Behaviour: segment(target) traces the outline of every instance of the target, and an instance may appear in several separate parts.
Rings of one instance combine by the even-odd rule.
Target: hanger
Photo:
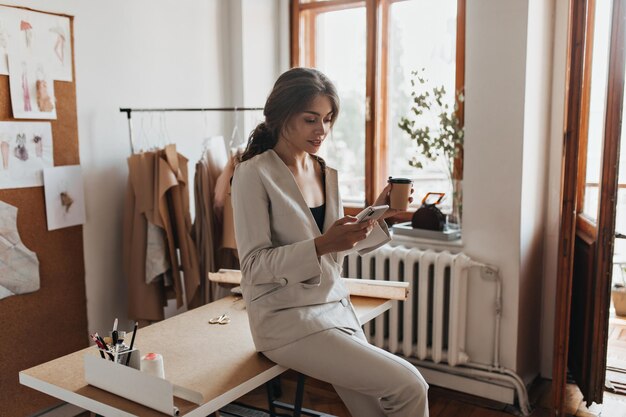
[[[202,143],[202,157],[204,156],[207,150],[208,146],[209,139],[208,120],[208,112],[205,110],[203,110],[203,117],[204,131]]]
[[[150,135],[146,134],[146,145],[145,149],[149,151],[154,151],[158,149],[158,148],[150,138]],[[155,124],[154,120],[155,116],[153,112],[151,115],[150,113],[150,132],[153,136],[155,133]]]
[[[141,153],[148,149],[148,146],[150,142],[149,139],[145,125],[145,121],[146,117],[144,115],[142,118],[141,116],[140,130],[140,134],[138,138],[139,140],[139,145],[137,149],[139,153]]]
[[[233,152],[234,145],[235,141],[236,136],[237,138],[239,119],[239,114],[238,109],[235,105],[234,109],[235,115],[235,120],[233,130],[229,141],[228,148],[229,152]]]
[[[163,148],[172,143],[167,126],[167,120],[166,122],[165,112],[160,112],[159,124],[160,128],[160,143]]]

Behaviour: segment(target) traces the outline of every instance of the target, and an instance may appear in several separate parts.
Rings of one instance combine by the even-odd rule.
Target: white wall
[[[567,1],[517,0],[504,2],[497,0],[485,0],[467,3],[466,58],[466,141],[464,167],[464,223],[463,238],[466,252],[477,259],[499,266],[503,280],[502,365],[516,371],[528,384],[541,370],[541,376],[551,376],[554,323],[554,288],[556,280],[556,256],[559,225],[561,161],[568,5]],[[485,296],[485,285],[479,284],[472,295],[473,309],[482,316],[486,309],[479,303]],[[474,322],[469,330],[485,337],[488,333],[485,324]]]
[[[546,186],[549,137],[552,72],[554,3],[541,0],[529,0],[528,16],[526,78],[525,83],[523,165],[520,231],[520,283],[519,287],[518,372],[528,379],[534,378],[538,373],[540,358],[540,337],[541,305],[542,275],[544,239],[543,233],[546,215]]]
[[[544,257],[542,301],[541,360],[541,376],[548,378],[552,377],[555,307],[558,241],[560,224],[562,169],[562,160],[566,86],[566,73],[568,14],[569,1],[565,0],[557,0],[555,6],[552,82],[551,119],[549,143],[549,167],[546,196],[547,209],[546,214],[546,226],[544,232]]]
[[[186,1],[184,7],[176,0],[162,0],[157,3],[148,0],[89,2],[74,0],[51,0],[44,3],[24,0],[6,3],[74,15],[75,60],[80,154],[84,175],[87,212],[87,222],[84,227],[84,248],[89,331],[107,332],[116,316],[123,324],[127,322],[126,282],[121,269],[122,215],[127,176],[126,160],[130,151],[126,120],[119,107],[193,107],[233,105],[230,96],[230,35],[226,33],[228,22],[223,19],[226,2],[215,0],[200,0]],[[202,137],[208,135],[231,133],[232,127],[224,128],[224,114],[158,114],[151,117],[133,116],[138,144],[158,144],[169,140],[180,145],[181,152],[190,158],[191,169],[195,160],[189,155],[199,151]],[[274,20],[257,21],[256,26],[262,28],[258,38],[276,42],[273,34],[270,38],[264,31],[274,32],[279,25]],[[270,87],[275,75],[269,81],[262,78],[256,80],[259,89]],[[261,66],[275,67],[276,57],[270,56]],[[256,2],[274,6],[275,0]]]
[[[121,269],[122,217],[127,175],[126,159],[130,152],[126,117],[118,111],[120,107],[182,107],[263,106],[265,98],[278,74],[286,68],[288,45],[277,33],[287,33],[286,0],[188,0],[184,6],[173,0],[162,0],[157,3],[148,0],[89,2],[77,0],[50,0],[43,5],[36,0],[5,1],[5,4],[74,15],[75,66],[80,154],[84,177],[87,214],[87,222],[84,226],[84,248],[89,331],[107,332],[115,316],[127,323],[126,282]],[[181,153],[190,158],[190,173],[201,150],[202,137],[221,134],[228,138],[233,130],[231,115],[215,113],[197,113],[179,114],[169,113],[146,116],[133,114],[134,131],[137,146],[157,145],[165,141],[177,143]],[[245,66],[233,57],[243,57],[243,40],[247,46],[246,54],[257,53]],[[252,116],[241,115],[238,121],[250,125],[259,118],[259,114]],[[238,25],[231,25],[231,8],[237,9],[239,14],[234,20]],[[248,137],[242,126],[239,137]]]
[[[230,81],[233,105],[262,108],[277,76],[289,68],[288,56],[289,48],[289,4],[288,0],[230,0],[225,6],[228,10],[230,32],[230,60],[231,66]],[[239,113],[229,114],[231,123],[236,124],[238,129],[233,140],[234,145],[246,143],[250,132],[263,118],[262,112]]]
[[[464,203],[463,240],[467,254],[478,260],[498,267],[503,281],[503,313],[501,327],[501,365],[512,370],[517,370],[520,269],[520,235],[524,129],[524,116],[528,7],[527,0],[484,0],[467,2],[466,31],[466,79],[464,177]],[[485,318],[493,315],[494,304],[487,302],[493,295],[493,286],[480,280],[474,280],[470,286],[470,305],[472,312],[468,317],[469,353],[477,355],[480,361],[490,363],[493,353],[482,350],[470,351],[479,343],[492,335],[491,323],[485,324]]]

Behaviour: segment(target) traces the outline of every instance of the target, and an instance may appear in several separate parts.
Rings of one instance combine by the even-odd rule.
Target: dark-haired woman
[[[346,251],[357,250],[363,254],[384,244],[391,238],[383,220],[356,224],[354,216],[344,216],[338,187],[337,172],[316,155],[339,114],[339,100],[334,86],[322,73],[314,69],[294,68],[282,74],[277,80],[264,108],[265,120],[250,135],[248,146],[235,170],[232,189],[236,238],[241,263],[243,292],[256,349],[278,364],[332,384],[354,417],[428,417],[427,384],[412,364],[367,342],[349,299],[349,294],[340,278],[342,259]],[[386,204],[390,189],[388,185],[376,200],[375,205]],[[396,210],[389,210],[385,216],[396,214]]]

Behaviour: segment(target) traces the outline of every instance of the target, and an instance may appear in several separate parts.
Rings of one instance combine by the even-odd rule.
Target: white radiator
[[[407,301],[397,301],[390,311],[366,324],[364,330],[369,341],[377,346],[405,357],[423,372],[428,372],[432,380],[426,379],[431,383],[505,402],[514,403],[499,383],[505,383],[515,390],[522,414],[528,416],[531,412],[527,391],[524,382],[515,372],[500,365],[499,351],[500,345],[500,326],[502,311],[502,282],[496,267],[478,262],[461,253],[457,254],[386,245],[361,257],[357,254],[350,254],[344,258],[343,277],[410,282],[410,292]],[[489,365],[479,363],[468,355],[465,348],[468,307],[468,270],[473,267],[479,267],[481,279],[493,282],[495,286],[495,296],[493,300],[494,314],[493,358]],[[441,378],[437,372],[447,375],[460,376],[482,383],[492,381],[489,389],[477,388],[468,383]]]
[[[411,286],[409,297],[406,301],[395,301],[394,307],[387,313],[376,318],[373,324],[366,324],[364,330],[370,342],[393,353],[437,363],[446,362],[451,366],[467,363],[470,359],[465,351],[468,267],[478,265],[464,254],[452,254],[446,251],[439,252],[386,245],[364,256],[350,254],[344,260],[343,277],[410,282]]]

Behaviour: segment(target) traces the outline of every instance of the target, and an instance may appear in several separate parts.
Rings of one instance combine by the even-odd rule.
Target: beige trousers
[[[429,417],[427,393],[428,385],[415,367],[405,360],[368,343],[362,331],[354,333],[350,330],[335,328],[316,333],[279,348],[262,352],[271,360],[282,366],[293,369],[303,374],[332,384],[349,410],[353,417]]]

